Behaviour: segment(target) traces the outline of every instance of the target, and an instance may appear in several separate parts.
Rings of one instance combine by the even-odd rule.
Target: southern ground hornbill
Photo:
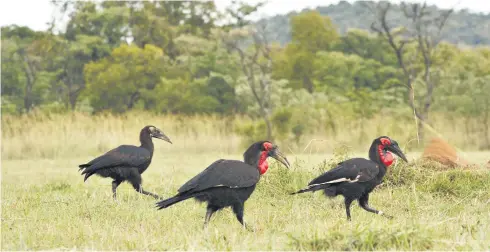
[[[338,195],[343,195],[348,220],[351,220],[350,205],[354,200],[358,200],[360,206],[367,211],[383,216],[383,212],[370,207],[368,203],[370,193],[375,187],[381,183],[387,171],[387,168],[393,163],[394,158],[391,152],[408,162],[405,156],[399,147],[396,141],[386,136],[381,136],[373,141],[369,151],[369,159],[359,158],[354,158],[338,163],[338,166],[328,171],[311,181],[306,188],[292,194],[302,193],[311,191],[324,190],[325,195],[329,197],[334,197]],[[388,214],[384,216],[391,218]]]
[[[150,192],[143,190],[141,174],[148,168],[151,162],[154,150],[154,145],[152,141],[152,137],[160,139],[172,143],[170,139],[159,129],[153,126],[149,125],[143,128],[140,132],[140,138],[141,146],[123,145],[109,151],[103,155],[98,157],[87,163],[79,165],[79,170],[83,170],[81,174],[85,174],[84,181],[94,174],[96,174],[102,177],[110,177],[113,179],[112,186],[113,198],[116,199],[116,188],[124,181],[129,181],[135,190],[143,194],[151,196],[158,199],[159,196]]]
[[[268,169],[267,158],[271,156],[289,168],[289,163],[286,157],[278,151],[277,146],[268,141],[261,141],[253,144],[243,153],[244,162],[236,160],[227,160],[221,159],[214,162],[203,171],[188,181],[178,189],[178,194],[170,198],[157,203],[158,209],[166,208],[176,203],[190,198],[194,198],[198,201],[203,202],[207,202],[207,211],[205,216],[204,227],[206,227],[212,215],[217,211],[226,207],[231,207],[237,219],[242,225],[250,230],[243,220],[244,208],[244,203],[250,196],[254,190],[260,178]]]

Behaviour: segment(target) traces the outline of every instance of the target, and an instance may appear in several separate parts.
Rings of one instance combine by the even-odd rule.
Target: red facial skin
[[[382,163],[387,167],[388,167],[393,164],[394,159],[393,155],[389,152],[384,153],[383,148],[384,150],[384,146],[392,144],[391,143],[391,141],[389,139],[385,138],[381,138],[380,140],[382,144],[378,145],[378,146],[377,150],[380,157]]]
[[[262,144],[265,150],[261,152],[258,164],[259,171],[260,175],[263,175],[268,169],[268,161],[267,163],[268,152],[272,149],[272,145],[270,142],[266,142]]]

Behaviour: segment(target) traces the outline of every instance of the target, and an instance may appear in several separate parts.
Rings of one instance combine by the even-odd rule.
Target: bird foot
[[[252,227],[248,225],[244,225],[243,227],[245,227],[243,228],[250,232],[255,232],[256,231],[255,228]]]
[[[378,214],[383,216],[389,219],[393,219],[393,216],[385,214],[384,212],[380,211],[379,210]]]

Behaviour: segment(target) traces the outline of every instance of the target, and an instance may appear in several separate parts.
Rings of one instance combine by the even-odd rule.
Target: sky
[[[27,26],[35,30],[45,30],[48,28],[47,24],[56,12],[49,0],[5,0],[0,2],[0,26],[4,26],[14,24],[21,26]],[[300,11],[306,8],[314,8],[318,6],[327,6],[331,4],[335,4],[339,2],[338,0],[269,0],[267,4],[261,9],[254,19],[281,14],[285,14],[292,11]],[[486,14],[490,13],[490,1],[486,0],[427,0],[427,4],[433,4],[441,8],[455,8],[456,10],[467,9],[473,12],[482,12]],[[217,7],[222,10],[232,1],[230,0],[215,0]],[[260,0],[245,0],[245,2],[256,3]],[[390,0],[394,3],[399,3],[399,0]],[[415,0],[410,2],[423,2]]]

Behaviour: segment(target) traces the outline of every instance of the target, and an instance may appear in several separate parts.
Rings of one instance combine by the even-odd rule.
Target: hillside
[[[443,33],[443,39],[452,43],[458,44],[477,45],[490,45],[490,14],[479,14],[470,12],[466,10],[462,10],[453,13],[449,20]],[[369,9],[365,7],[366,1],[352,3],[342,1],[337,4],[332,4],[328,6],[321,6],[314,9],[323,15],[329,16],[342,34],[352,28],[356,28],[368,30],[373,20],[373,15]],[[290,17],[299,13],[292,12],[285,15],[279,15],[258,21],[260,22],[266,22],[268,31],[272,40],[277,41],[284,44],[290,41],[290,28],[289,21]],[[399,5],[394,5],[394,9],[390,17],[391,22],[397,26],[406,24],[406,20]],[[431,5],[430,10],[441,11],[443,10]],[[371,0],[367,4],[374,4]]]

